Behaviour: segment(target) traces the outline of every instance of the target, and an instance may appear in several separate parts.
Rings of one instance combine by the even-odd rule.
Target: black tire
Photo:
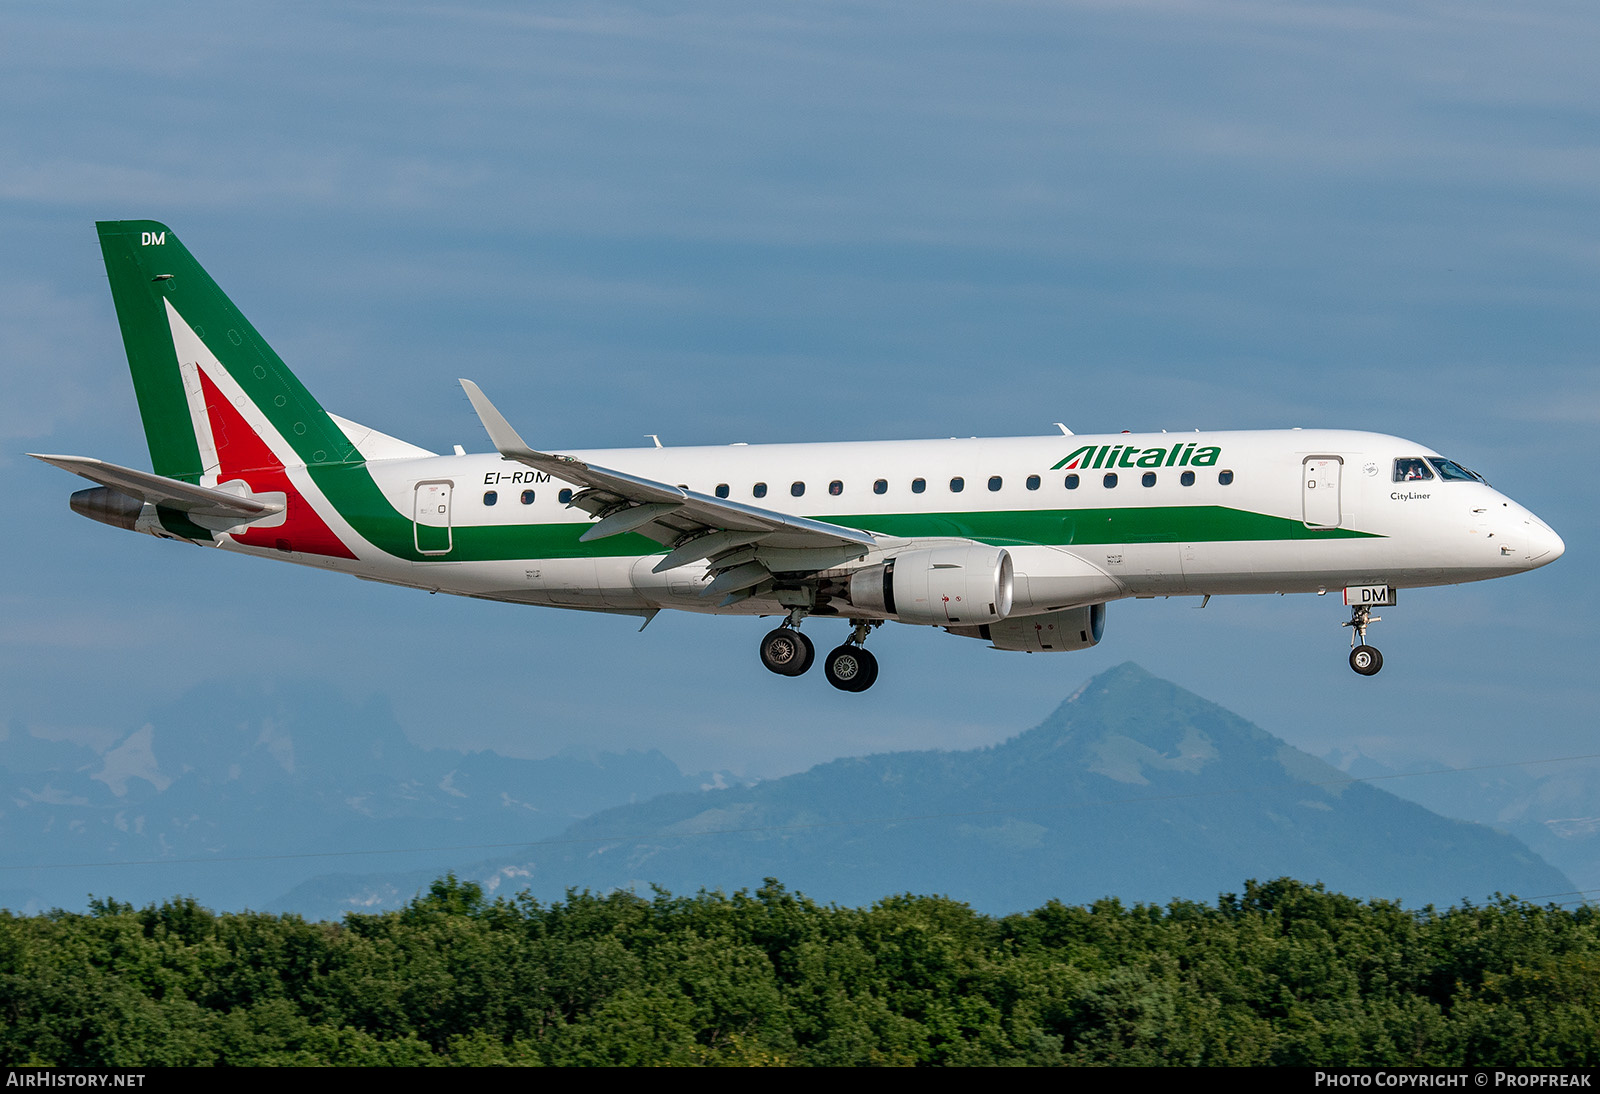
[[[1363,644],[1352,650],[1349,660],[1352,669],[1361,675],[1370,676],[1377,674],[1382,669],[1383,659],[1381,653],[1377,648]]]
[[[836,648],[827,655],[824,665],[824,672],[830,684],[839,689],[848,692],[861,692],[871,687],[878,675],[878,662],[874,655],[862,647],[847,644]]]
[[[794,669],[792,675],[799,676],[807,672],[814,663],[816,655],[815,647],[812,641],[802,633],[795,631],[803,650],[803,657],[798,667]]]
[[[810,668],[815,658],[815,646],[803,633],[788,627],[781,627],[768,633],[763,639],[760,646],[760,656],[763,664],[772,672],[786,676],[800,676]]]

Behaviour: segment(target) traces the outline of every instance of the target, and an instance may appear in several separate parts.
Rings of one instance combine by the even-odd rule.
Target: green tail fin
[[[213,386],[219,378],[208,374],[220,368],[232,382],[229,397],[249,403],[248,417],[270,424],[269,443],[283,464],[360,463],[362,458],[342,431],[168,228],[154,221],[97,222],[98,233],[155,473],[192,482],[214,469],[216,447],[199,376],[202,364]]]

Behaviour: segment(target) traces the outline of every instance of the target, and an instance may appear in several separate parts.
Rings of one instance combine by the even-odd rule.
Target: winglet
[[[530,457],[543,456],[527,444],[475,383],[462,377],[459,382],[466,393],[497,451],[507,458],[520,461]]]

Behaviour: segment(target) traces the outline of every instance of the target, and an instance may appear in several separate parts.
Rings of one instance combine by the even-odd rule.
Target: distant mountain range
[[[1347,775],[1207,701],[1128,663],[1092,679],[1040,725],[990,749],[907,752],[837,760],[796,775],[745,786],[667,794],[600,812],[567,828],[558,839],[519,853],[492,857],[458,871],[499,891],[529,889],[537,898],[554,899],[570,888],[663,887],[675,892],[754,887],[767,875],[822,901],[860,905],[899,891],[947,894],[988,912],[1017,912],[1055,899],[1078,904],[1113,895],[1126,901],[1209,900],[1251,878],[1294,877],[1359,897],[1397,898],[1411,905],[1483,899],[1498,891],[1533,898],[1572,891],[1572,883],[1517,839],[1479,824],[1451,820]],[[274,906],[320,916],[394,905],[431,880],[423,871],[382,874],[325,876],[294,889]]]
[[[518,845],[557,834],[575,820],[608,806],[721,784],[729,775],[687,776],[660,751],[524,760],[492,754],[419,749],[406,738],[385,702],[352,703],[331,686],[313,681],[273,685],[212,683],[197,687],[104,750],[12,732],[0,742],[0,904],[29,912],[57,905],[81,909],[89,892],[139,903],[187,893],[216,908],[258,907],[338,860],[337,853],[366,849],[387,852],[379,861],[437,876],[466,854],[477,858],[488,844]],[[67,863],[131,863],[138,867],[65,868]],[[400,849],[453,847],[478,846],[478,852],[423,850],[396,855]]]
[[[1432,757],[1386,752],[1381,760],[1352,749],[1329,754],[1326,759],[1351,776],[1379,780],[1387,790],[1439,813],[1488,825],[1517,837],[1545,859],[1560,868],[1580,892],[1600,898],[1600,758],[1584,757],[1553,763],[1531,763],[1451,770]]]

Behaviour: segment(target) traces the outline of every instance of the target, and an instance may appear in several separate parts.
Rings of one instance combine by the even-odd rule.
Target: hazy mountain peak
[[[1143,669],[1129,661],[1093,677],[1069,697],[1038,726],[1001,745],[998,749],[1038,763],[1051,753],[1050,763],[1070,762],[1075,766],[1124,784],[1146,785],[1163,775],[1197,775],[1226,752],[1234,762],[1249,757],[1258,762],[1271,754],[1275,739],[1233,713]]]
[[[604,890],[653,883],[674,891],[750,886],[773,875],[817,898],[860,904],[892,891],[939,891],[995,912],[1035,906],[1047,900],[1211,898],[1250,877],[1295,876],[1359,895],[1439,903],[1501,891],[1535,895],[1569,890],[1571,883],[1513,839],[1478,826],[1451,821],[1348,777],[1225,709],[1129,663],[1094,677],[1039,725],[991,749],[890,753],[836,760],[795,775],[724,791],[670,795],[596,814],[529,855],[468,868],[487,883],[511,870],[541,898],[558,898],[569,886]],[[286,905],[316,901],[328,912],[354,906],[351,895],[388,889],[406,893],[429,879],[342,879],[300,890]]]
[[[143,871],[118,896],[147,899],[203,884],[211,902],[261,901],[305,876],[293,855],[367,848],[402,848],[464,843],[504,844],[538,840],[599,809],[675,791],[697,791],[709,777],[685,774],[661,752],[596,753],[538,760],[420,748],[408,740],[386,701],[350,697],[334,683],[316,680],[219,679],[202,682],[155,709],[112,743],[97,749],[12,733],[0,772],[0,834],[17,864],[264,856],[231,872],[208,865]],[[13,889],[9,898],[68,903],[101,882],[96,874],[81,883],[61,871],[27,878],[39,897]],[[433,863],[436,855],[419,852],[412,860]]]
[[[103,755],[101,768],[89,777],[104,783],[115,796],[122,797],[127,794],[127,781],[133,778],[145,779],[158,791],[165,790],[171,783],[171,778],[160,771],[152,749],[154,727],[147,723],[118,745]]]

